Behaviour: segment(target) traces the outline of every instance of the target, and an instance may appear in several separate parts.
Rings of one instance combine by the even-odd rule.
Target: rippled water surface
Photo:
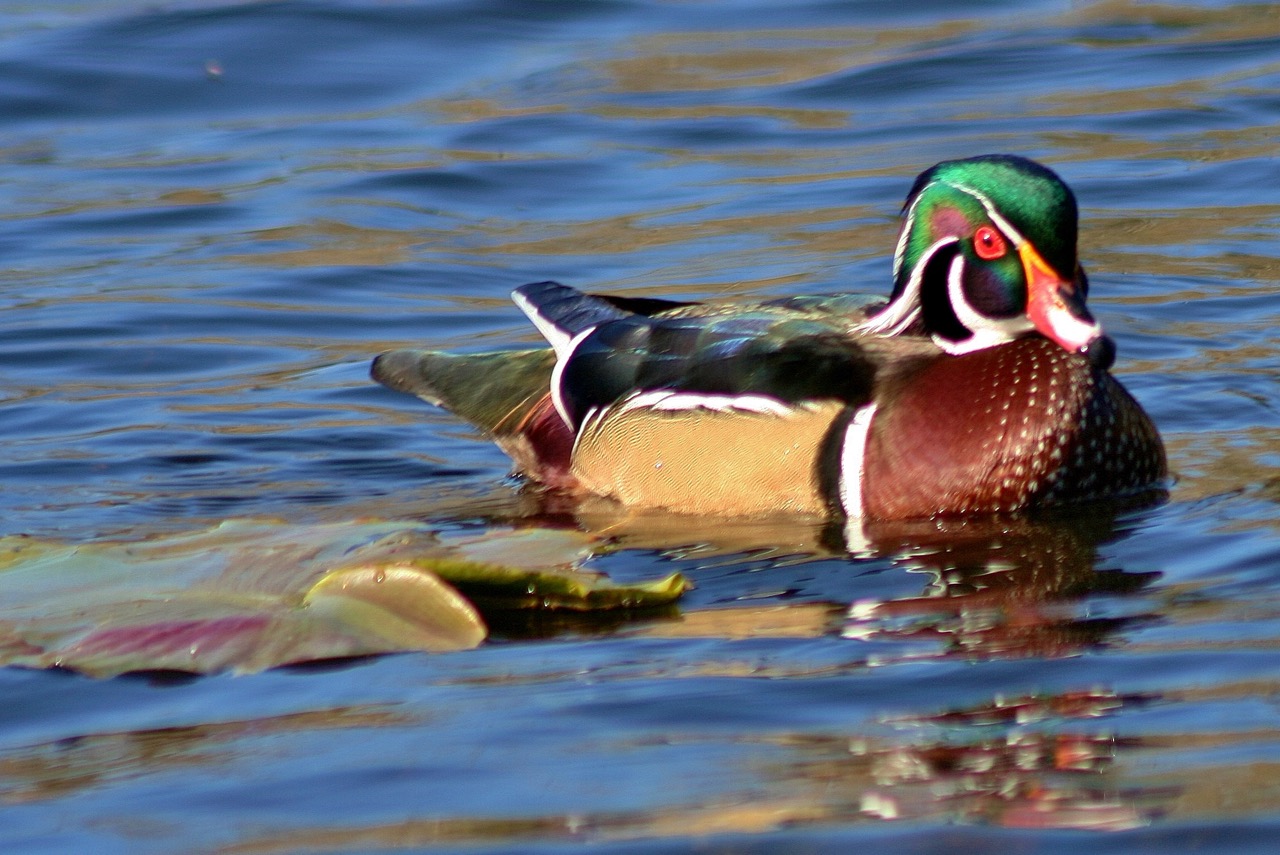
[[[0,849],[27,852],[288,852],[446,848],[522,852],[585,844],[602,851],[922,851],[1271,852],[1280,833],[1280,355],[1274,330],[1280,318],[1280,14],[1272,5],[1219,2],[531,2],[0,2],[0,533],[78,544],[194,531],[228,520],[274,519],[282,526],[364,519],[424,520],[445,535],[513,525],[570,526],[612,543],[595,566],[625,580],[683,572],[698,585],[673,613],[611,623],[508,629],[469,653],[399,655],[240,677],[92,679],[59,671],[0,670]],[[897,209],[916,172],[940,159],[1012,151],[1052,164],[1078,193],[1093,310],[1119,344],[1118,375],[1161,427],[1177,480],[1163,507],[993,531],[975,525],[885,533],[874,557],[851,557],[818,525],[619,518],[538,507],[507,477],[507,458],[451,417],[371,384],[367,361],[388,347],[497,348],[536,340],[506,294],[537,278],[632,295],[755,298],[829,290],[887,292]],[[742,608],[746,630],[698,629],[693,616],[712,606]]]

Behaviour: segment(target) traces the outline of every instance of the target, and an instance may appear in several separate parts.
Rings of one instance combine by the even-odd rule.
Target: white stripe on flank
[[[570,453],[570,461],[576,460],[578,447],[584,436],[594,431],[599,418],[606,413],[607,409],[596,406],[591,406],[584,416],[581,425],[574,435]]]
[[[758,394],[724,395],[698,393],[659,389],[636,393],[622,402],[619,412],[640,409],[648,409],[668,411],[680,411],[702,409],[721,412],[736,411],[783,417],[793,412],[798,408],[773,397]]]
[[[873,416],[877,406],[873,403],[864,406],[856,411],[847,428],[841,453],[839,483],[840,498],[846,515],[852,520],[861,518],[864,510],[864,473],[865,455]]]
[[[615,405],[607,407],[591,407],[585,415],[574,439],[571,458],[576,457],[577,449],[583,437],[598,430],[602,422],[613,416],[635,410],[652,410],[673,412],[690,411],[701,409],[719,412],[732,412],[784,417],[799,410],[810,410],[820,406],[819,402],[803,402],[793,405],[771,397],[760,395],[714,395],[684,392],[666,389],[635,392]]]

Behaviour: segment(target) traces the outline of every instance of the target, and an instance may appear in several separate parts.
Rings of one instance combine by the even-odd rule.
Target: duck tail
[[[498,437],[516,433],[535,407],[549,394],[551,374],[555,363],[554,353],[547,349],[507,351],[472,354],[455,354],[409,349],[385,352],[374,360],[371,372],[373,379],[394,390],[414,395],[427,402],[450,411],[491,435]]]

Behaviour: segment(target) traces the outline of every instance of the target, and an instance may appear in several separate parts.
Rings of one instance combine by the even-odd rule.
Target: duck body
[[[374,379],[456,413],[492,436],[526,477],[559,490],[610,497],[625,505],[700,514],[759,515],[783,512],[886,520],[1016,511],[1156,490],[1167,476],[1163,445],[1148,416],[1107,370],[1115,351],[1083,306],[1087,282],[1075,261],[1074,200],[1052,173],[1029,160],[1000,156],[945,163],[921,176],[908,199],[895,262],[895,289],[889,300],[853,295],[794,297],[746,306],[590,295],[550,281],[517,288],[513,296],[552,348],[468,355],[401,349],[375,359]],[[1054,235],[1046,254],[1022,234],[1032,228],[997,209],[990,183],[1002,188],[1026,175],[1064,196],[1070,217],[1069,241]],[[931,185],[929,175],[952,164],[970,165],[955,179]]]

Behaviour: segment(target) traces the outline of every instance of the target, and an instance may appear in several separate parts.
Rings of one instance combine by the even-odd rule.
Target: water
[[[471,653],[393,656],[244,677],[91,679],[60,672],[0,670],[0,849],[29,852],[279,852],[455,848],[500,852],[552,851],[586,842],[595,851],[988,851],[1271,851],[1280,828],[1280,613],[1278,315],[1280,13],[1247,3],[664,2],[0,3],[0,516],[3,532],[79,543],[195,530],[224,520],[274,518],[283,525],[380,517],[425,520],[448,533],[537,518],[597,531],[618,521],[544,516],[506,480],[507,459],[451,418],[370,384],[367,360],[389,347],[485,348],[535,340],[506,293],[536,278],[640,295],[755,298],[827,290],[886,291],[896,212],[915,172],[941,159],[1003,150],[1051,163],[1078,192],[1093,310],[1120,345],[1117,373],[1162,428],[1177,479],[1167,505],[998,536],[976,529],[886,534],[880,558],[847,558],[814,528],[653,519],[614,533],[619,549],[597,565],[624,580],[683,570],[698,584],[682,608],[790,606],[795,625],[751,638],[675,631],[670,619],[506,632]]]

